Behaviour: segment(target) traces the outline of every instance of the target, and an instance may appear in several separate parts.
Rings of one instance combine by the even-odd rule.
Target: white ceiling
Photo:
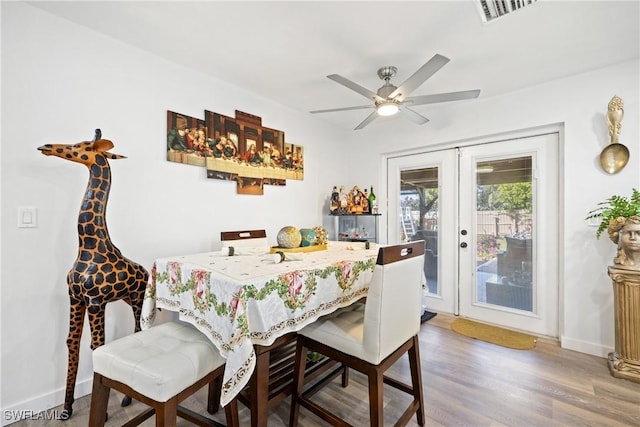
[[[33,5],[137,47],[210,75],[300,111],[363,105],[369,103],[364,97],[326,78],[328,74],[339,74],[373,91],[383,84],[375,73],[380,66],[395,65],[399,72],[391,82],[399,85],[437,52],[452,60],[410,95],[418,95],[474,89],[481,89],[480,99],[640,57],[640,1],[559,1],[543,0],[488,24],[482,22],[477,5],[469,0],[443,1],[293,1],[207,1],[195,2],[105,1],[28,1]],[[368,109],[315,115],[342,128],[352,129],[369,114]],[[413,106],[416,111],[428,116],[429,109],[438,105]],[[402,119],[394,126],[419,126]]]

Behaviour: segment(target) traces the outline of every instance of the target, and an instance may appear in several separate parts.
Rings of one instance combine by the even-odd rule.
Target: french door
[[[425,240],[426,308],[549,336],[558,336],[558,133],[527,137],[389,158],[387,164],[389,214],[387,230],[388,243],[416,240]]]

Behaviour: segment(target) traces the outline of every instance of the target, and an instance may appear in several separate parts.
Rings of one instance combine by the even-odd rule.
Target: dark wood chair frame
[[[171,427],[176,426],[178,416],[198,426],[209,426],[224,427],[224,425],[184,407],[178,405],[184,400],[192,395],[206,385],[209,387],[207,411],[212,414],[219,410],[220,388],[225,366],[222,365],[195,383],[165,402],[158,402],[134,390],[128,385],[96,373],[94,375],[89,423],[89,427],[100,427],[105,425],[110,390],[114,389],[151,407],[129,421],[122,427],[132,427],[140,424],[155,414],[157,427]],[[239,427],[239,421],[237,400],[233,399],[225,408],[227,427]]]
[[[352,426],[335,415],[328,409],[324,408],[310,400],[311,395],[315,393],[316,389],[304,390],[305,382],[305,372],[301,368],[309,350],[318,352],[341,364],[364,374],[368,377],[370,409],[370,425],[375,427],[384,425],[383,410],[383,384],[387,384],[414,397],[395,425],[399,426],[406,425],[415,413],[419,425],[423,426],[425,422],[424,405],[419,348],[419,337],[415,335],[409,339],[377,365],[368,362],[337,350],[322,343],[298,334],[296,353],[294,387],[292,398],[290,418],[290,426],[297,426],[300,405],[304,407],[322,419],[334,426]],[[406,244],[380,248],[376,264],[383,265],[424,254],[424,241],[419,241]],[[385,371],[395,363],[404,353],[408,353],[412,385],[409,385],[384,375]]]
[[[248,386],[238,394],[237,399],[244,405],[250,409],[252,426],[267,425],[263,415],[291,395],[294,389],[293,379],[296,351],[296,333],[290,333],[278,338],[271,346],[254,345],[257,357],[256,366]],[[342,376],[343,388],[348,385],[348,370],[331,359],[326,358],[314,363],[310,362],[306,363],[305,377],[307,381],[308,389],[316,391],[333,380],[336,376]]]
[[[262,230],[253,230],[231,231],[221,231],[221,241],[238,240],[251,239],[262,238],[266,238],[266,232],[263,228]]]

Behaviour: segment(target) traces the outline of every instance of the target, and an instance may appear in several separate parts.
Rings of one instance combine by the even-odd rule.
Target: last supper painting
[[[207,178],[221,180],[236,181],[238,194],[263,195],[264,185],[285,186],[287,180],[304,180],[304,151],[302,146],[286,142],[284,131],[263,126],[261,117],[236,110],[234,118],[206,110],[204,120],[167,110],[167,160],[190,165],[205,167],[207,172]]]

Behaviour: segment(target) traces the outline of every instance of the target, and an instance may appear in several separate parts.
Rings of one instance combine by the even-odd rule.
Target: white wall
[[[35,149],[45,143],[73,143],[93,138],[94,128],[102,128],[103,136],[116,144],[111,151],[129,158],[111,161],[113,181],[107,214],[110,237],[126,256],[150,268],[155,258],[175,254],[201,252],[214,248],[222,230],[265,228],[273,244],[278,230],[285,225],[308,227],[326,223],[326,201],[333,185],[346,181],[346,160],[333,155],[348,136],[320,122],[229,85],[168,62],[22,3],[3,2],[2,7],[2,299],[2,371],[2,410],[40,410],[62,403],[67,367],[68,298],[65,277],[75,258],[77,249],[76,218],[89,173],[82,165],[44,156]],[[205,169],[166,161],[166,110],[203,118],[205,109],[233,117],[236,109],[260,116],[265,126],[285,131],[286,141],[305,146],[305,178],[282,187],[266,186],[264,196],[237,195],[234,182],[206,179]],[[126,304],[119,302],[107,306],[107,341],[133,331],[133,318]],[[88,324],[83,335],[77,395],[88,394],[92,371]],[[35,206],[38,210],[38,228],[16,228],[17,206]]]
[[[325,221],[326,199],[333,185],[374,185],[384,207],[382,153],[443,144],[551,124],[564,125],[561,178],[565,197],[561,203],[561,253],[564,261],[560,279],[562,305],[561,336],[564,347],[603,356],[614,346],[612,291],[606,272],[615,248],[605,237],[598,241],[583,220],[589,210],[611,194],[629,194],[639,181],[639,107],[638,60],[493,98],[420,108],[432,121],[420,127],[407,123],[401,136],[387,131],[383,123],[376,122],[359,132],[340,132],[314,119],[178,65],[172,64],[21,3],[2,2],[2,37],[1,284],[1,409],[41,410],[62,403],[66,373],[68,302],[65,276],[74,259],[77,246],[76,215],[88,175],[83,166],[40,155],[35,148],[46,143],[71,143],[92,138],[95,127],[116,144],[112,151],[129,157],[112,162],[113,184],[107,217],[111,237],[125,255],[149,268],[156,257],[212,249],[222,229],[265,227],[272,238],[283,225],[311,226]],[[165,161],[166,109],[201,117],[206,109],[233,116],[236,109],[261,116],[265,126],[285,130],[288,141],[305,146],[305,181],[288,181],[286,187],[266,187],[264,196],[240,196],[232,183],[206,179],[203,169]],[[608,141],[605,107],[615,93],[624,100],[626,115],[622,123],[621,142],[629,145],[632,157],[626,169],[617,175],[605,175],[596,164],[597,156]],[[107,309],[107,340],[132,332],[132,318],[124,304],[115,303]],[[77,396],[87,394],[92,371],[87,327],[83,339]],[[17,206],[38,207],[38,229],[16,229]]]
[[[402,135],[386,132],[384,126],[371,125],[358,134],[359,142],[351,141],[352,155],[358,155],[360,160],[351,171],[351,181],[362,181],[371,176],[371,171],[377,171],[380,178],[384,174],[383,153],[460,143],[482,137],[550,125],[559,125],[564,128],[560,156],[561,192],[564,196],[560,204],[560,239],[561,269],[559,281],[561,306],[560,335],[563,347],[604,357],[615,346],[612,284],[605,270],[614,257],[615,246],[604,234],[599,241],[595,237],[595,228],[588,226],[584,219],[597,204],[613,194],[630,196],[631,189],[639,186],[639,120],[640,68],[637,60],[555,81],[503,96],[451,104],[439,104],[419,111],[432,120],[421,127],[408,124]],[[631,158],[625,169],[616,175],[609,175],[602,171],[598,162],[599,153],[609,142],[606,113],[608,103],[615,94],[624,100],[625,117],[622,121],[620,142],[630,147]],[[382,205],[386,195],[383,183],[380,179],[377,183]]]

